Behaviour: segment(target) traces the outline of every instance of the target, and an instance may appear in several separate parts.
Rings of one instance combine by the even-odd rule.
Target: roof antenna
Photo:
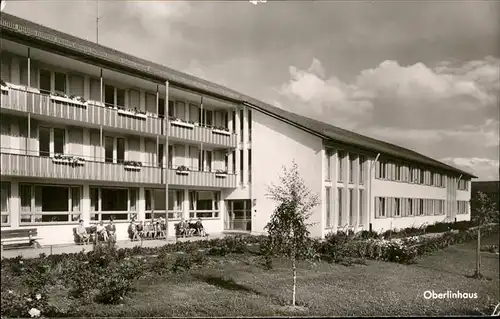
[[[99,0],[96,0],[96,43],[99,44]]]

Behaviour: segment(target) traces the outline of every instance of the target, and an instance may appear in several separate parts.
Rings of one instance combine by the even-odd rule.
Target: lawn
[[[475,269],[475,241],[444,249],[418,260],[418,264],[408,265],[367,260],[366,265],[345,266],[323,262],[315,264],[305,263],[300,265],[298,276],[298,303],[305,307],[305,311],[292,313],[283,306],[291,299],[291,272],[286,262],[275,260],[273,270],[266,270],[258,266],[257,257],[250,255],[229,255],[225,257],[209,257],[210,264],[178,274],[170,273],[161,277],[156,275],[138,282],[136,291],[130,294],[121,305],[101,305],[93,303],[81,306],[73,310],[81,316],[143,317],[160,316],[275,316],[279,315],[318,316],[392,315],[396,316],[413,315],[454,315],[479,314],[478,310],[491,312],[500,298],[499,275],[499,256],[491,253],[482,253],[482,273],[492,280],[479,280],[467,278]],[[433,290],[437,293],[449,291],[478,294],[478,299],[447,299],[427,300],[422,296],[426,290]],[[498,234],[482,240],[482,244],[498,244],[499,238]]]

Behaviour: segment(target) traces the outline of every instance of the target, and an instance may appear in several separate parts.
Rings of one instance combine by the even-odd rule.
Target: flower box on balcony
[[[99,101],[90,100],[88,101],[87,102],[87,103],[95,106],[101,107],[105,107],[105,104],[104,103]]]
[[[126,170],[140,171],[142,167],[142,163],[137,161],[126,161],[122,164],[124,164],[125,171]]]
[[[69,155],[56,154],[52,159],[53,163],[64,164],[83,165],[84,165],[85,161],[83,158]]]
[[[228,174],[227,171],[216,171],[215,176],[218,178],[226,178]]]
[[[82,106],[87,106],[87,103],[79,101],[78,99],[74,99],[67,97],[59,96],[55,95],[51,95],[49,99],[65,103],[77,105]]]
[[[187,122],[185,122],[177,119],[172,121],[171,122],[172,125],[184,127],[193,129],[195,125]]]
[[[221,129],[212,129],[212,133],[217,134],[227,135],[231,135],[231,133],[227,130],[228,131]]]
[[[181,175],[188,175],[189,173],[189,168],[185,166],[178,166],[176,170],[176,174]]]
[[[118,114],[126,115],[139,118],[146,119],[147,117],[147,115],[142,113],[136,112],[132,110],[128,110],[118,109]]]
[[[9,91],[9,87],[5,85],[6,86],[2,85],[1,86],[0,85],[1,91],[8,92]]]

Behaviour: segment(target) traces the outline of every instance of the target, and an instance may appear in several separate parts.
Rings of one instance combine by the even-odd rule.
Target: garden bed
[[[207,293],[198,284],[190,285],[193,281],[236,291],[242,291],[259,296],[257,288],[248,289],[233,281],[244,277],[220,278],[207,276],[206,272],[218,268],[224,275],[226,267],[244,268],[255,282],[261,282],[266,273],[264,267],[271,273],[281,268],[281,262],[265,254],[265,236],[242,236],[191,242],[180,242],[159,247],[136,247],[129,249],[118,249],[106,246],[97,246],[93,251],[86,253],[54,255],[24,260],[20,258],[2,259],[2,317],[30,316],[29,310],[34,309],[47,316],[73,316],[77,315],[102,316],[110,315],[121,316],[132,316],[141,314],[132,309],[145,309],[130,307],[133,302],[128,298],[135,298],[133,292],[141,282],[151,280],[156,284],[168,280],[186,280],[183,287],[195,287],[186,291],[180,290],[174,293],[168,284],[157,291],[146,288],[140,293],[160,298],[174,298],[170,301]],[[421,236],[404,239],[388,240],[371,238],[366,240],[354,239],[344,234],[331,236],[325,241],[310,240],[317,257],[312,261],[324,269],[338,269],[328,267],[338,266],[324,261],[343,262],[358,258],[369,262],[388,261],[399,263],[414,263],[417,258],[453,245],[475,240],[478,231],[473,229],[456,232],[448,232],[435,237]],[[231,315],[236,304],[225,304],[231,300],[222,295],[212,300],[212,307],[202,308],[213,312],[203,312],[198,306],[190,310],[181,306],[173,312],[165,312],[184,316],[195,315],[202,316]],[[268,295],[259,297],[267,300],[275,308],[263,308],[265,315],[274,314],[287,303],[282,299],[270,300]],[[313,271],[306,277],[299,277],[299,281],[311,281],[310,289],[321,287],[319,279],[326,277]],[[288,285],[277,275],[264,281],[268,287]],[[483,226],[481,232],[484,237],[494,234],[498,235],[498,225]],[[314,314],[324,313],[316,308],[317,301],[302,304],[298,304]],[[252,305],[250,299],[244,314],[260,314],[258,305]],[[112,305],[126,303],[128,307],[102,306],[102,304]],[[359,278],[356,285],[353,281],[349,286],[361,288]],[[384,270],[374,276],[387,276],[385,265]],[[166,310],[169,306],[159,306],[155,314],[158,309]],[[226,313],[221,313],[225,309],[233,309]]]

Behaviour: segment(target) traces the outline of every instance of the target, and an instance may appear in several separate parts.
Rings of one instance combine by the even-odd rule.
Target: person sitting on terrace
[[[85,227],[84,226],[84,221],[80,219],[79,224],[76,229],[76,233],[82,243],[88,243],[90,239],[90,235],[87,232]]]
[[[97,226],[96,229],[96,234],[97,234],[96,238],[97,242],[101,236],[103,241],[107,241],[108,239],[108,235],[105,226],[103,225],[103,221],[101,220]]]
[[[136,229],[138,237],[142,239],[144,236],[144,224],[142,220],[139,222],[140,223],[136,225]]]
[[[144,226],[144,231],[146,239],[147,238],[151,238],[153,235],[152,227],[151,222],[146,222]]]
[[[196,229],[196,233],[200,236],[205,237],[206,235],[206,233],[202,224],[201,218],[198,218],[198,219],[195,224]]]
[[[161,218],[160,221],[160,226],[161,236],[166,239],[167,239],[167,224],[165,219]]]
[[[136,228],[135,221],[133,218],[130,222],[130,223],[127,230],[129,237],[132,240],[134,240],[134,235],[137,231]]]
[[[184,236],[188,235],[189,229],[189,225],[184,218],[181,218],[181,220],[179,224],[179,235]]]
[[[115,226],[112,219],[110,219],[109,223],[106,228],[106,229],[108,236],[108,237],[111,241],[116,242],[116,224]]]

